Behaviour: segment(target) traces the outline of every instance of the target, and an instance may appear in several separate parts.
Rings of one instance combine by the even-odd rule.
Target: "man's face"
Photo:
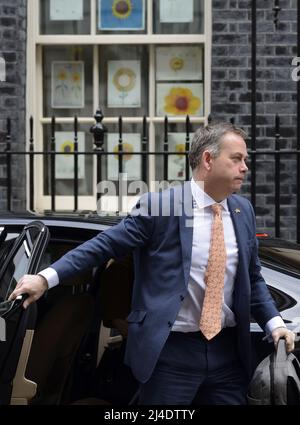
[[[248,157],[246,144],[242,137],[233,133],[226,133],[222,139],[220,152],[219,156],[210,159],[210,170],[207,181],[206,183],[218,194],[227,196],[232,193],[240,190],[243,181],[248,168],[245,162]]]

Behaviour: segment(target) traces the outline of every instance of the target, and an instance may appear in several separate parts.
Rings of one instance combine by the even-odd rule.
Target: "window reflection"
[[[200,34],[204,33],[204,0],[153,0],[153,32],[159,34]]]
[[[90,1],[86,0],[82,0],[82,2],[76,2],[68,0],[63,1],[41,0],[40,3],[40,30],[41,34],[86,34],[90,33]]]
[[[13,291],[17,284],[20,278],[27,272],[33,250],[34,245],[37,241],[39,233],[36,229],[28,229],[26,232],[26,237],[21,243],[14,256],[9,263],[2,278],[0,288],[0,301],[6,300]]]

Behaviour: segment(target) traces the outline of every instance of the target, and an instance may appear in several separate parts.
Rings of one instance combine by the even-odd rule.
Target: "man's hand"
[[[284,327],[278,327],[272,331],[272,336],[276,350],[277,350],[278,342],[280,338],[284,338],[285,340],[285,344],[287,353],[291,353],[294,349],[295,334],[291,331]]]
[[[19,295],[27,293],[30,296],[24,301],[23,306],[25,309],[33,302],[38,300],[44,293],[48,289],[48,285],[47,281],[43,276],[39,275],[24,275],[19,281],[15,289],[10,296],[8,300],[13,300]]]

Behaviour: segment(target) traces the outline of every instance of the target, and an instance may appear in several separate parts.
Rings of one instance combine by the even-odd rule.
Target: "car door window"
[[[20,236],[15,241],[9,255],[7,255],[5,262],[0,271],[0,302],[8,299],[9,296],[16,286],[19,279],[25,274],[30,272],[34,272],[41,257],[41,250],[44,249],[45,245],[48,240],[48,230],[41,222],[33,222],[25,226],[25,227]]]

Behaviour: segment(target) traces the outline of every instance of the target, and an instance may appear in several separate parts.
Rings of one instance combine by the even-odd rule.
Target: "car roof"
[[[300,277],[300,245],[296,243],[279,238],[263,237],[259,239],[259,254],[260,258],[263,263],[272,267],[276,269],[279,269],[297,277]]]
[[[52,213],[36,214],[28,212],[24,213],[6,213],[0,215],[0,223],[3,225],[24,225],[31,221],[36,220],[41,221],[47,225],[52,226],[61,227],[65,226],[77,228],[94,228],[103,230],[116,224],[122,220],[123,216],[119,215],[109,215],[103,214],[103,215],[87,213],[76,214],[64,213]]]

